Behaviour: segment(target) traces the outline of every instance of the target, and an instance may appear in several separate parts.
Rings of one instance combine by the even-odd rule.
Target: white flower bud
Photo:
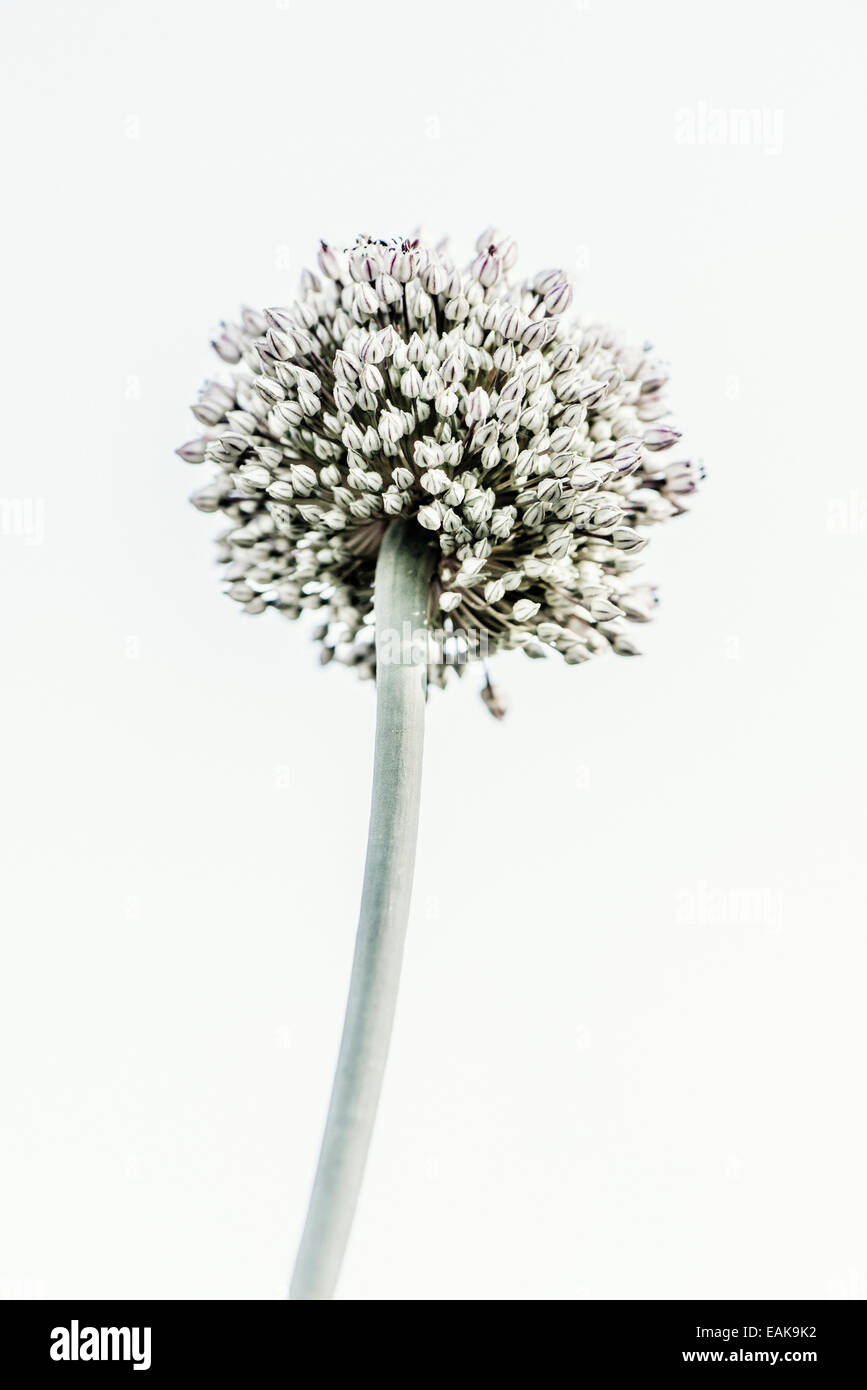
[[[324,275],[330,279],[335,280],[340,279],[341,273],[340,262],[335,252],[322,240],[318,256],[318,263]]]
[[[506,342],[496,349],[493,355],[493,363],[497,370],[504,373],[510,373],[514,370],[517,360],[516,350],[514,346],[511,342]]]
[[[334,357],[334,373],[337,379],[353,386],[358,381],[363,365],[359,356],[352,352],[338,349]]]
[[[496,226],[488,226],[481,231],[476,240],[475,249],[479,254],[492,245],[497,246],[502,234]]]
[[[516,306],[509,306],[503,310],[497,325],[498,330],[506,340],[512,340],[520,338],[526,318]]]
[[[417,366],[423,364],[427,354],[427,350],[423,340],[417,332],[413,332],[407,345],[407,355],[410,363]]]
[[[518,254],[518,244],[513,238],[504,238],[497,241],[497,248],[503,269],[507,271],[513,267],[517,260]]]
[[[429,295],[439,295],[444,291],[448,282],[448,274],[444,266],[439,262],[432,260],[420,275],[421,283]]]
[[[361,380],[365,389],[373,393],[381,392],[384,388],[384,379],[378,367],[369,363],[363,367],[361,375]]]
[[[513,605],[512,612],[516,621],[523,624],[526,623],[538,613],[541,605],[537,602],[524,598],[519,600]]]
[[[386,305],[393,305],[402,300],[403,292],[401,284],[391,274],[383,273],[376,278],[375,289],[378,296]]]
[[[449,475],[440,469],[432,469],[422,474],[420,481],[423,488],[432,496],[439,496],[449,486],[450,480]]]
[[[205,457],[207,442],[205,439],[200,438],[191,441],[183,445],[175,450],[176,454],[186,462],[193,464],[201,463]]]
[[[393,516],[400,515],[403,509],[403,498],[401,492],[393,488],[387,488],[383,494],[383,506],[386,513]]]
[[[232,365],[237,364],[241,359],[242,353],[240,344],[234,336],[225,331],[217,334],[211,342],[211,347],[222,360]]]
[[[440,595],[439,602],[439,608],[444,612],[450,612],[459,607],[463,597],[458,593],[454,591],[445,591]]]
[[[477,387],[467,396],[465,415],[468,424],[472,424],[486,420],[490,410],[490,398],[487,392],[481,387]]]
[[[422,378],[416,367],[411,365],[405,373],[401,376],[400,383],[401,391],[403,395],[410,399],[414,399],[418,398],[421,392],[423,383]]]
[[[433,531],[440,529],[442,518],[442,513],[437,503],[433,503],[421,508],[418,513],[418,520],[420,525],[426,529]]]
[[[395,251],[390,254],[388,267],[392,275],[404,285],[413,279],[417,265],[417,255],[411,250],[403,250],[399,252]]]
[[[271,480],[271,475],[269,470],[262,465],[250,463],[243,465],[239,471],[241,477],[248,483],[254,487],[259,488],[263,488],[267,487]]]
[[[505,586],[502,579],[489,581],[485,586],[483,591],[485,602],[493,605],[500,601],[504,596],[505,592]]]
[[[499,258],[491,246],[478,255],[472,266],[472,271],[482,287],[491,288],[498,280],[501,272],[501,264]]]
[[[420,468],[437,468],[443,461],[443,455],[442,450],[436,442],[429,438],[415,441],[413,448],[413,454],[416,465]]]
[[[631,527],[617,527],[611,535],[611,541],[617,549],[629,553],[636,553],[647,545],[647,539]]]
[[[557,332],[557,325],[553,318],[545,318],[532,322],[525,328],[521,336],[522,343],[529,349],[541,349],[555,337]]]
[[[316,474],[313,468],[303,463],[293,463],[290,468],[290,476],[292,485],[298,495],[308,495],[316,485]]]
[[[669,447],[679,440],[682,433],[674,427],[669,425],[657,425],[647,430],[644,435],[644,446],[652,451],[660,451]]]
[[[221,501],[221,490],[212,483],[192,493],[190,500],[197,509],[204,513],[214,513],[220,509]]]
[[[270,413],[269,420],[274,417],[278,423],[275,431],[278,435],[283,433],[285,429],[300,425],[303,419],[303,412],[298,401],[285,400],[278,403]]]
[[[343,443],[349,449],[361,450],[363,443],[363,433],[354,421],[349,421],[342,430],[341,437]]]
[[[561,279],[548,289],[544,297],[545,309],[552,315],[558,315],[564,312],[572,302],[573,292],[571,286],[566,279]]]
[[[499,539],[507,539],[517,518],[517,509],[510,505],[493,511],[491,518],[491,530],[493,535]]]
[[[470,307],[468,300],[463,294],[459,294],[448,300],[445,306],[444,313],[447,320],[460,322],[464,320],[468,315]]]
[[[381,260],[379,249],[371,243],[353,248],[348,254],[347,258],[349,273],[353,280],[361,282],[371,282],[377,277],[381,268]]]
[[[352,310],[354,317],[360,321],[364,321],[374,316],[380,307],[380,302],[372,286],[368,283],[356,284],[352,302]]]
[[[450,385],[462,381],[466,373],[464,363],[459,353],[453,351],[445,358],[440,369],[440,374],[444,382]]]
[[[388,411],[380,415],[377,426],[379,435],[382,440],[394,445],[403,435],[403,419],[399,413]]]

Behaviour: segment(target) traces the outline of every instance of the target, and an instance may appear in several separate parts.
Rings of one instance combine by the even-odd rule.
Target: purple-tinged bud
[[[267,325],[264,316],[259,312],[247,306],[241,306],[241,318],[242,326],[247,335],[252,337],[263,336]]]
[[[465,415],[468,424],[480,423],[487,419],[490,409],[490,398],[487,392],[481,387],[477,387],[467,396]]]
[[[198,464],[204,461],[208,441],[204,438],[198,438],[184,444],[174,451],[184,461],[191,464]]]
[[[557,326],[553,318],[548,317],[530,323],[521,336],[522,343],[529,349],[541,349],[556,336]]]
[[[572,302],[573,294],[572,288],[568,281],[562,279],[546,292],[544,296],[545,309],[552,315],[558,315],[564,312]]]
[[[647,430],[644,435],[644,443],[646,448],[655,452],[668,448],[681,438],[681,431],[670,425],[656,425]]]
[[[465,320],[468,316],[470,307],[467,299],[461,292],[446,303],[444,311],[445,317],[451,321],[459,322]]]
[[[501,266],[504,271],[507,271],[513,267],[516,262],[518,254],[518,244],[513,238],[505,238],[497,242],[497,251],[500,258]]]
[[[225,331],[217,334],[211,342],[211,347],[223,361],[231,365],[236,365],[241,359],[242,353],[239,345],[235,338]]]
[[[475,248],[478,253],[482,253],[492,244],[496,245],[501,238],[502,234],[495,226],[489,226],[480,233],[475,244]]]
[[[350,385],[357,383],[363,366],[361,359],[354,352],[338,349],[334,357],[334,372],[336,379]]]
[[[514,340],[519,339],[527,324],[527,317],[516,307],[510,306],[502,311],[497,327],[500,333],[506,340]]]
[[[506,342],[497,348],[493,354],[493,364],[498,371],[504,373],[511,373],[514,369],[517,359],[516,350],[512,342]]]
[[[400,302],[403,293],[401,284],[393,275],[386,273],[380,273],[375,280],[375,289],[378,296],[385,304],[391,305]]]
[[[361,381],[364,388],[369,391],[375,393],[384,389],[384,379],[378,367],[372,363],[368,362],[364,367],[361,374]]]
[[[280,382],[271,377],[261,376],[256,379],[255,388],[263,399],[270,405],[284,399],[287,392]]]
[[[317,258],[320,269],[327,278],[337,281],[341,279],[341,270],[340,261],[336,253],[330,248],[326,242],[321,241]]]
[[[439,261],[431,261],[425,269],[420,273],[420,280],[423,287],[428,294],[433,295],[441,294],[445,290],[449,280],[449,276],[445,267]]]
[[[382,260],[378,249],[370,244],[353,248],[347,255],[349,273],[352,279],[357,282],[373,282],[382,269]]]
[[[500,276],[501,270],[500,260],[492,245],[478,255],[472,266],[472,272],[480,284],[486,289],[490,288],[495,285]]]
[[[287,361],[295,355],[296,345],[292,337],[288,334],[269,328],[266,337],[266,344],[272,355],[280,361]]]
[[[197,420],[205,426],[216,426],[224,417],[225,411],[215,404],[204,400],[192,406],[192,412]]]
[[[539,294],[544,296],[549,290],[564,281],[564,272],[560,269],[555,268],[541,271],[534,278],[532,282],[532,288]]]
[[[668,494],[677,496],[693,494],[698,484],[705,476],[704,466],[700,462],[693,460],[685,460],[669,465],[664,471],[664,491]]]
[[[407,284],[414,276],[418,267],[419,259],[418,255],[414,250],[405,249],[399,250],[394,250],[387,256],[387,265],[391,275],[402,284]]]
[[[278,307],[273,307],[264,309],[264,316],[267,326],[279,332],[290,334],[294,331],[295,324],[291,314],[286,309]]]
[[[576,398],[579,403],[591,408],[599,403],[607,393],[608,389],[607,383],[592,381],[577,389]]]

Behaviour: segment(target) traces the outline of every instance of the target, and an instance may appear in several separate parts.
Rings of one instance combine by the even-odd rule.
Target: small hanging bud
[[[501,689],[487,681],[481,691],[481,697],[486,706],[495,719],[502,720],[508,712],[508,705]]]

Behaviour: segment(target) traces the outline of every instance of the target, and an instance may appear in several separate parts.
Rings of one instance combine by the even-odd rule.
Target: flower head
[[[230,379],[207,382],[193,411],[204,432],[177,451],[187,462],[211,464],[215,474],[191,499],[202,512],[222,512],[230,524],[219,541],[227,592],[249,614],[275,609],[290,619],[316,609],[323,662],[335,656],[368,676],[374,673],[373,583],[378,547],[392,517],[413,518],[439,550],[430,601],[435,644],[430,673],[438,684],[478,653],[519,647],[533,657],[557,651],[572,665],[603,651],[634,654],[628,625],[650,619],[657,600],[653,587],[633,580],[649,526],[679,514],[703,473],[695,461],[664,462],[664,452],[679,439],[663,396],[668,374],[645,347],[628,347],[609,328],[565,319],[574,292],[565,271],[547,270],[524,282],[513,279],[516,244],[490,228],[481,234],[468,269],[458,269],[444,244],[435,248],[416,238],[384,242],[361,236],[345,253],[321,243],[318,274],[304,272],[298,300],[287,309],[242,310],[239,324],[222,324],[211,345],[233,370]]]

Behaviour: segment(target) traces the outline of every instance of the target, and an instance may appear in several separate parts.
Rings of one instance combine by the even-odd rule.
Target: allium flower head
[[[664,399],[667,374],[647,349],[625,345],[611,329],[571,318],[572,286],[563,270],[544,270],[527,281],[514,278],[516,243],[490,228],[480,235],[469,268],[458,269],[445,244],[434,247],[417,238],[384,242],[362,237],[345,253],[321,243],[318,274],[304,272],[298,300],[287,309],[242,310],[239,324],[222,324],[212,346],[233,371],[229,379],[207,382],[193,411],[204,433],[177,451],[189,463],[209,462],[216,473],[192,498],[199,510],[224,513],[230,524],[219,541],[228,594],[252,615],[272,608],[289,618],[317,609],[323,662],[335,655],[367,676],[374,673],[373,581],[379,544],[392,517],[413,518],[439,550],[430,599],[436,646],[429,674],[439,684],[480,651],[520,648],[533,657],[557,651],[572,665],[601,652],[635,653],[628,624],[649,620],[657,601],[653,587],[633,581],[648,526],[680,514],[702,473],[695,461],[664,462],[663,455],[679,438]]]

